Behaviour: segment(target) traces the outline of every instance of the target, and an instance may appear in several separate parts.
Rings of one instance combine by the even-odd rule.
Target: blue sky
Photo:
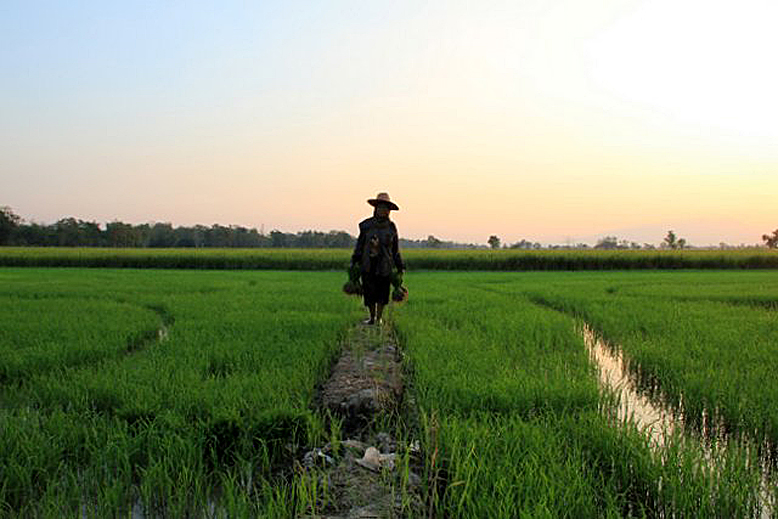
[[[386,190],[402,205],[395,217],[404,235],[482,242],[492,233],[509,242],[525,238],[543,242],[592,241],[607,234],[657,244],[671,227],[693,243],[753,243],[777,225],[772,194],[778,191],[777,73],[772,65],[778,7],[772,2],[749,0],[738,2],[608,0],[594,3],[553,0],[528,2],[154,2],[5,2],[0,17],[0,201],[27,219],[50,222],[66,216],[105,221],[239,224],[268,230],[339,229],[355,232],[357,221],[370,211],[364,200]]]

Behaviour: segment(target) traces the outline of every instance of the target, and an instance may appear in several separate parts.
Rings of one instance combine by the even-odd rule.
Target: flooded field
[[[778,369],[778,284],[772,272],[556,272],[552,273],[410,272],[405,277],[413,297],[385,315],[396,342],[396,373],[402,373],[402,404],[388,411],[389,418],[371,418],[365,425],[384,428],[406,451],[378,446],[380,454],[397,453],[399,488],[413,488],[413,507],[432,517],[689,517],[769,517],[778,491],[770,455],[778,433],[778,389],[767,383]],[[296,468],[311,461],[358,462],[367,452],[344,453],[355,445],[348,421],[316,407],[316,396],[328,380],[348,330],[363,317],[362,303],[339,292],[347,275],[339,272],[219,272],[88,269],[18,269],[0,268],[0,305],[6,318],[0,332],[0,421],[13,426],[0,428],[0,517],[122,516],[234,516],[297,517],[348,502],[348,485],[331,485]],[[367,504],[380,517],[409,509],[402,491],[387,509]],[[359,395],[373,394],[373,388],[359,386]]]
[[[667,437],[673,436],[677,428],[679,419],[671,408],[658,402],[653,402],[644,392],[640,392],[634,376],[630,374],[622,353],[618,348],[609,345],[592,330],[588,325],[584,324],[582,328],[582,335],[591,358],[598,368],[601,385],[616,395],[618,404],[617,417],[622,422],[631,421],[642,431],[648,435],[652,444],[658,448],[665,447]]]
[[[728,460],[720,454],[726,452],[727,442],[740,442],[740,438],[728,438],[718,418],[706,412],[702,430],[685,430],[684,425],[682,401],[675,408],[661,401],[660,388],[640,389],[637,375],[629,370],[629,363],[618,346],[606,343],[590,326],[584,323],[581,327],[582,335],[591,359],[596,364],[602,387],[616,396],[617,405],[616,414],[620,423],[632,423],[649,438],[652,445],[659,453],[681,437],[685,441],[697,443],[705,455],[701,461],[714,471],[721,470],[720,466]],[[768,447],[762,449],[758,457],[761,476],[758,503],[759,517],[765,519],[773,517],[776,511],[776,499],[775,490],[776,466],[768,453],[772,450]]]

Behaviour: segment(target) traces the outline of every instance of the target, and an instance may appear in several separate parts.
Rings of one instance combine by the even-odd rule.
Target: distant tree
[[[233,233],[233,237],[232,242],[234,247],[247,248],[259,246],[259,235],[255,229],[249,229],[241,226],[232,227]]]
[[[488,240],[487,242],[492,249],[499,249],[500,247],[500,239],[499,237],[495,235],[491,235]]]
[[[350,248],[354,246],[355,242],[354,238],[345,231],[333,231],[335,230],[329,232],[327,236],[327,242],[325,246],[333,248]]]
[[[73,247],[85,245],[78,219],[71,217],[63,218],[56,222],[54,225],[57,237],[57,245]]]
[[[271,245],[272,247],[277,248],[292,246],[288,242],[286,234],[282,232],[277,230],[270,231]]]
[[[180,248],[191,248],[196,246],[195,237],[195,229],[190,227],[178,227],[173,229],[173,247]]]
[[[133,232],[135,236],[135,240],[139,247],[148,247],[151,238],[151,234],[152,228],[150,224],[144,223],[133,227]]]
[[[518,242],[513,243],[510,247],[512,249],[531,249],[532,247],[532,242],[525,239],[523,239]]]
[[[619,248],[619,244],[617,236],[607,236],[597,241],[599,242],[593,247],[596,249],[601,249],[610,250]]]
[[[770,235],[766,234],[762,236],[762,239],[765,243],[768,248],[778,248],[778,228]]]
[[[104,239],[102,230],[100,229],[100,225],[96,222],[83,221],[79,220],[79,227],[84,245],[95,247],[99,247],[104,245]]]
[[[33,222],[28,224],[20,224],[14,233],[12,239],[14,244],[25,246],[52,246],[57,244],[55,229],[51,226],[41,225]]]
[[[303,248],[309,248],[316,247],[318,242],[320,238],[320,233],[313,231],[304,231],[297,234],[296,246]]]
[[[21,222],[21,218],[13,212],[13,210],[9,207],[5,206],[0,208],[0,245],[4,245],[10,243],[11,237]]]
[[[158,248],[173,247],[175,244],[175,234],[171,223],[155,223],[153,227],[151,227],[148,239],[148,247]]]
[[[112,247],[137,247],[143,245],[137,239],[137,233],[133,230],[133,226],[119,221],[107,223],[105,232],[107,244]]]
[[[214,224],[207,230],[206,237],[206,244],[210,247],[223,248],[230,247],[230,238],[231,232],[229,228],[218,224]]]
[[[673,230],[669,230],[667,235],[661,244],[662,248],[668,248],[674,250],[679,249],[683,249],[687,247],[687,241],[683,238],[678,239]]]
[[[673,249],[677,248],[677,239],[676,235],[673,230],[670,230],[665,238],[661,244],[662,248],[668,248]]]
[[[201,225],[195,225],[193,229],[193,238],[196,248],[204,247],[206,244],[206,237],[208,230],[207,226]]]
[[[429,235],[426,240],[426,246],[430,248],[440,248],[442,244],[442,241],[434,236],[433,235]]]

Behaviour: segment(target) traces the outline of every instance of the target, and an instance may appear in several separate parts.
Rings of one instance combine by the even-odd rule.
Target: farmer
[[[358,265],[360,269],[363,289],[364,303],[369,310],[370,316],[364,324],[381,324],[382,315],[384,307],[389,302],[390,284],[393,267],[401,274],[405,269],[398,245],[398,232],[396,226],[389,218],[390,210],[399,210],[398,206],[391,201],[388,193],[382,192],[377,195],[375,199],[370,199],[366,201],[375,208],[373,216],[359,223],[359,235],[351,261],[352,265]]]

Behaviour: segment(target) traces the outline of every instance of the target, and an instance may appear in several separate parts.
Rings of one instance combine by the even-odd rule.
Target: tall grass
[[[0,333],[0,383],[11,383],[34,374],[84,364],[95,363],[102,359],[131,353],[156,337],[163,323],[156,313],[148,308],[110,300],[47,297],[42,295],[29,298],[18,294],[5,297],[0,296],[0,315],[4,316]]]
[[[301,448],[338,433],[326,430],[321,417],[311,411],[315,387],[325,379],[345,330],[363,313],[358,301],[342,296],[343,272],[192,272],[169,270],[44,269],[0,268],[1,357],[6,375],[0,386],[0,517],[127,516],[139,511],[149,516],[200,517],[213,515],[287,517],[302,514],[324,489],[279,480]],[[712,405],[721,412],[740,412],[727,419],[770,438],[776,407],[768,376],[774,371],[776,282],[772,272],[551,272],[547,273],[411,272],[406,278],[412,298],[392,313],[407,360],[409,400],[416,402],[425,459],[426,511],[437,517],[747,517],[757,515],[758,461],[752,444],[729,443],[711,453],[680,436],[668,440],[664,451],[654,451],[646,437],[632,426],[615,423],[610,408],[613,395],[600,389],[575,323],[581,316],[607,337],[619,342],[641,371],[651,370],[662,391],[683,393],[686,412]],[[145,334],[166,327],[165,339]]]
[[[754,451],[736,444],[713,455],[683,437],[669,438],[665,450],[655,453],[647,437],[631,425],[617,423],[609,409],[613,395],[598,390],[595,375],[572,317],[535,303],[537,294],[567,286],[575,294],[597,283],[593,279],[610,279],[613,274],[586,274],[582,279],[572,274],[454,274],[426,273],[407,277],[414,296],[400,311],[396,321],[414,376],[413,393],[419,405],[427,461],[426,478],[432,513],[441,517],[585,517],[658,516],[663,517],[752,516],[758,513],[759,469]],[[640,322],[639,313],[630,318]]]
[[[612,251],[590,250],[552,250],[530,251],[504,250],[428,250],[410,249],[403,251],[409,270],[472,270],[495,271],[560,270],[629,270],[652,269],[769,269],[778,268],[778,252],[755,248],[735,251],[691,250],[680,251],[648,250],[624,250]],[[38,248],[0,247],[0,266],[123,268],[207,269],[231,270],[252,269],[307,270],[338,270],[347,268],[352,251],[344,249],[117,249],[95,248]]]
[[[318,440],[324,433],[320,419],[311,412],[315,387],[325,379],[345,328],[360,315],[359,303],[340,294],[341,273],[198,273],[148,270],[143,271],[0,269],[0,306],[14,309],[12,326],[3,326],[2,358],[13,360],[17,375],[0,385],[0,465],[3,469],[0,485],[0,516],[128,516],[135,507],[148,515],[207,516],[209,506],[240,508],[249,502],[251,515],[265,514],[265,507],[279,507],[272,478],[288,469],[297,449]],[[128,353],[123,351],[126,335],[168,321],[166,338],[149,341]],[[83,348],[97,352],[75,362],[68,355]]]
[[[686,421],[700,428],[709,427],[711,422],[732,432],[744,433],[754,439],[778,445],[778,386],[771,383],[778,366],[778,280],[768,273],[725,273],[619,275],[588,280],[585,290],[574,290],[568,285],[561,283],[531,290],[531,297],[537,301],[584,319],[607,338],[622,347],[630,361],[631,371],[647,386],[659,386],[659,396],[673,405],[682,406]]]

